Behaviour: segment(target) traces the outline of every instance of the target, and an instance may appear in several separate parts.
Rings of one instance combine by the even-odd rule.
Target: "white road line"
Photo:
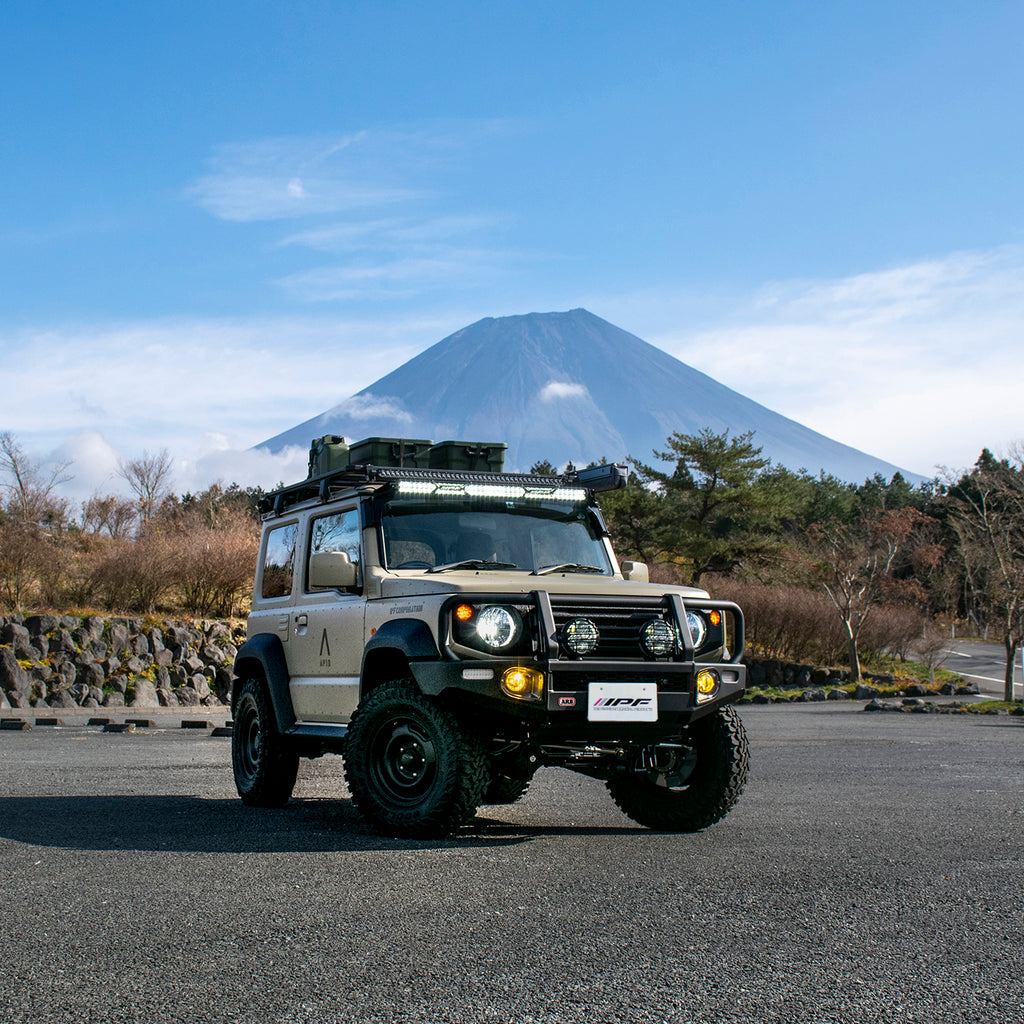
[[[991,677],[976,675],[969,673],[963,672],[958,674],[968,677],[968,678],[994,682],[1002,684],[1005,680],[1001,677]]]

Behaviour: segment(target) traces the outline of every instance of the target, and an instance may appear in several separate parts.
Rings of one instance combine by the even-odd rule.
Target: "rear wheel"
[[[278,732],[265,682],[257,678],[244,681],[235,707],[232,730],[232,761],[236,786],[239,795],[245,805],[263,807],[282,807],[288,802],[295,784],[299,759],[298,754],[286,748]]]
[[[375,828],[388,835],[415,838],[435,838],[449,834],[471,820],[482,801],[489,774],[483,749],[462,731],[453,715],[428,701],[415,690],[411,680],[385,684],[369,694],[354,714],[346,738],[345,775],[354,802]]]
[[[682,832],[700,831],[720,820],[736,802],[747,780],[749,764],[749,747],[744,727],[734,708],[724,707],[691,725],[678,748],[661,747],[653,757],[650,752],[640,752],[634,770],[625,772],[608,781],[607,786],[617,805],[637,823],[656,830]]]

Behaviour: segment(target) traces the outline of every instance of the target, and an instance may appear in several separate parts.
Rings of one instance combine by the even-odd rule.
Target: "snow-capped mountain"
[[[486,318],[455,332],[361,391],[328,410],[256,446],[276,452],[292,444],[307,447],[311,439],[332,433],[353,439],[374,436],[507,442],[506,469],[525,470],[542,458],[558,466],[570,460],[579,467],[599,458],[622,462],[628,455],[651,463],[653,449],[663,449],[671,432],[694,433],[706,427],[717,433],[754,431],[754,440],[773,461],[794,470],[823,471],[857,484],[879,472],[888,479],[899,470],[896,466],[832,440],[741,395],[650,344],[581,308],[573,311]],[[911,482],[922,477],[899,469]]]

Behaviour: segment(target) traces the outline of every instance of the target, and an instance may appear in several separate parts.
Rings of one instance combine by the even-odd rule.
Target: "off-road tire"
[[[345,750],[345,777],[354,802],[373,827],[386,835],[410,838],[439,838],[454,832],[474,818],[490,777],[486,757],[480,745],[465,733],[453,715],[416,692],[412,680],[395,680],[372,691],[357,708],[348,729]]]
[[[259,679],[248,679],[243,684],[235,705],[232,730],[232,762],[236,787],[241,800],[248,806],[272,808],[284,806],[288,801],[295,785],[299,759],[298,754],[286,748],[277,729],[272,707],[265,683]]]
[[[626,771],[607,781],[607,787],[616,803],[624,813],[639,824],[658,831],[695,832],[708,827],[721,819],[735,804],[747,780],[749,765],[749,748],[745,730],[735,709],[727,705],[690,726],[684,739],[696,752],[696,763],[683,784],[677,787],[659,785],[654,772]]]

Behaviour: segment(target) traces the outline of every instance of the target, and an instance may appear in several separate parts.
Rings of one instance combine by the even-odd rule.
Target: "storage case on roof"
[[[455,441],[455,439],[434,444],[417,459],[417,465],[433,469],[493,472],[502,472],[505,453],[508,446],[504,443]]]
[[[372,437],[353,443],[349,449],[349,460],[352,465],[366,464],[384,466],[414,466],[420,464],[416,461],[433,445],[433,441],[428,439],[416,439]]]
[[[374,466],[502,473],[507,445],[503,443],[448,440],[436,443],[428,439],[415,439],[376,437],[366,438],[350,445],[340,436],[326,435],[311,442],[308,477],[312,478],[342,470],[350,466],[370,465]]]

